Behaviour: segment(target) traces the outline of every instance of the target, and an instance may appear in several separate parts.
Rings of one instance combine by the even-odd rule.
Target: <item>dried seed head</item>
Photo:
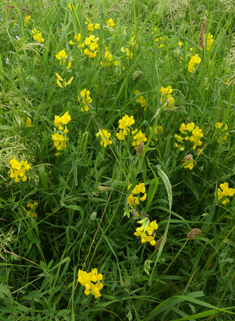
[[[204,48],[205,44],[204,39],[204,34],[206,27],[206,18],[204,18],[202,23],[200,32],[199,37],[199,45],[202,47],[200,48]]]
[[[163,237],[164,236],[160,237],[161,238],[157,240],[159,241],[156,241],[155,246],[156,249],[159,250]],[[166,238],[165,242],[165,244],[167,240]]]
[[[142,152],[144,148],[144,142],[140,142],[137,149],[136,154],[137,155],[141,156]]]
[[[135,207],[133,207],[132,210],[133,218],[136,219],[139,217],[139,214]]]
[[[235,41],[233,40],[228,59],[230,69],[229,70],[233,71],[231,72],[231,76],[229,78],[229,84],[227,85],[231,86],[234,86],[235,82],[235,74],[234,70],[235,60]]]
[[[197,228],[195,228],[191,230],[187,235],[188,239],[193,240],[196,236],[201,234],[201,230]]]
[[[190,162],[192,159],[192,154],[189,154],[184,157],[186,163]]]
[[[99,189],[102,193],[103,192],[108,190],[108,187],[106,186],[98,186],[98,191]]]
[[[140,80],[142,78],[143,74],[143,72],[141,71],[135,71],[132,76],[133,76],[133,80],[136,82]]]

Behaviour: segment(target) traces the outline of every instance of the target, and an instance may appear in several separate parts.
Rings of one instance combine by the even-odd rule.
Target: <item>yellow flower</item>
[[[34,203],[27,203],[27,207],[31,208],[31,210],[34,210],[38,205],[38,204],[35,200]],[[37,216],[36,212],[31,213],[33,212],[29,210],[26,215],[27,217],[31,216],[32,218],[37,217]]]
[[[88,28],[87,28],[89,32],[93,32],[94,30],[95,29],[93,24],[91,23],[89,23],[88,26]]]
[[[27,179],[25,172],[30,169],[30,165],[26,162],[28,161],[22,161],[20,162],[16,160],[15,155],[14,157],[11,161],[10,159],[10,164],[12,168],[10,169],[11,175],[10,173],[10,178],[14,178],[16,183],[18,183],[20,180],[21,177],[22,181],[26,181]]]
[[[119,67],[119,61],[118,60],[114,60],[114,65],[116,69]]]
[[[125,130],[127,126],[128,127],[129,127],[135,123],[134,117],[132,116],[129,117],[126,113],[125,116],[121,119],[119,121],[119,128]]]
[[[218,122],[215,124],[215,128],[220,129],[221,129],[220,132],[225,136],[220,136],[218,140],[217,141],[218,143],[223,142],[224,145],[224,142],[222,141],[226,140],[229,134],[228,132],[226,133],[223,132],[226,131],[228,128],[227,124],[224,125],[224,127],[222,122]]]
[[[80,42],[81,38],[81,34],[79,33],[76,35],[75,33],[74,39],[78,42]]]
[[[187,164],[184,168],[186,169],[187,168],[191,170],[192,170],[195,165],[193,162],[191,162]]]
[[[115,26],[114,21],[113,23],[113,19],[109,19],[107,22],[107,27],[112,28]]]
[[[208,35],[206,34],[205,33],[204,37],[206,40],[206,50],[209,52],[211,48],[212,44],[214,40],[213,39],[213,35],[209,33]]]
[[[56,133],[52,135],[52,139],[54,142],[54,147],[60,152],[58,152],[54,155],[57,156],[61,155],[60,151],[66,150],[67,146],[66,141],[69,139],[63,135],[68,133],[68,131],[67,126],[63,126],[66,125],[69,121],[70,123],[71,118],[68,111],[64,113],[64,115],[60,117],[56,115],[55,118],[54,123],[58,128],[58,130],[63,131],[63,134],[61,134],[57,132]],[[55,131],[55,128],[54,129]]]
[[[189,62],[188,69],[188,71],[192,73],[195,69],[197,67],[194,67],[198,64],[200,64],[201,60],[200,56],[199,58],[198,55],[199,54],[195,54],[191,59]]]
[[[145,100],[144,96],[141,96],[137,98],[136,101],[137,102],[141,105],[141,107],[145,108],[144,109],[145,112],[147,105],[148,105],[146,100]],[[137,96],[139,93],[139,91],[137,90],[134,92]]]
[[[73,77],[70,78],[68,82],[64,81],[62,77],[57,73],[56,72],[57,81],[57,85],[61,88],[66,87],[66,86],[71,84],[73,79]],[[62,85],[60,81],[63,81],[63,85]]]
[[[171,94],[173,91],[172,87],[170,86],[165,87],[167,88],[162,87],[161,86],[160,91],[162,95],[162,97],[160,101],[166,103],[167,101],[167,106],[172,107],[173,110],[174,106],[173,108],[174,100],[173,96],[171,96]]]
[[[121,52],[125,53],[126,59],[132,59],[133,55],[133,52],[132,54],[128,48],[126,48],[122,47],[121,50]]]
[[[84,89],[80,92],[80,96],[82,97],[82,106],[80,108],[81,111],[87,111],[89,110],[89,106],[86,104],[89,103],[89,105],[92,101],[91,97],[90,96],[90,91],[86,89]],[[80,103],[80,99],[78,96],[78,100]]]
[[[66,68],[66,69],[70,69],[71,68],[71,64],[73,60],[74,59],[70,59]]]
[[[117,134],[116,132],[116,137],[120,140],[125,140],[125,135],[123,134],[123,130],[120,130]]]
[[[128,196],[127,201],[131,208],[132,210],[133,206],[134,206],[139,204],[139,200],[144,201],[145,201],[147,197],[146,190],[144,183],[138,183],[131,192],[132,193]],[[130,189],[131,185],[131,183],[128,187],[128,191]],[[143,194],[141,197],[139,194],[141,193]],[[133,196],[135,195],[139,195],[139,196]]]
[[[58,80],[63,81],[62,77],[57,73],[56,72],[56,76]]]
[[[71,119],[71,118],[68,111],[60,118],[61,123],[64,125],[65,125],[72,120]]]
[[[192,121],[190,124],[189,122],[186,126],[186,130],[191,131],[194,129],[195,125]],[[197,128],[198,128],[198,127],[197,126]]]
[[[35,41],[39,41],[40,43],[44,42],[44,38],[43,38],[41,33],[35,28],[34,29],[30,31],[33,33],[33,37]]]
[[[133,140],[132,145],[135,149],[136,150],[137,150],[140,143],[140,142],[144,142],[147,141],[147,137],[142,132],[137,129],[135,129],[135,130],[131,132],[133,136]]]
[[[106,149],[107,145],[111,145],[112,143],[113,142],[109,139],[111,135],[112,134],[107,131],[108,130],[103,129],[102,130],[98,130],[100,131],[96,134],[96,137],[99,137],[100,135],[101,139],[101,143],[100,141],[101,146],[104,146]]]
[[[152,222],[146,217],[140,221],[136,222],[142,225],[140,226],[142,227],[137,227],[136,230],[137,231],[133,234],[136,236],[140,236],[141,238],[141,242],[144,243],[148,242],[152,245],[154,245],[156,244],[155,237],[155,233],[153,236],[153,231],[157,229],[158,229],[158,225],[156,222],[156,220]],[[145,233],[147,230],[148,235]]]
[[[177,141],[181,143],[182,141],[183,143],[184,138],[182,136],[175,134],[174,136]]]
[[[67,146],[66,142],[68,139],[68,138],[61,134],[57,133],[56,132],[53,136],[52,134],[52,138],[54,142],[54,147],[59,151],[61,151],[66,150]],[[57,153],[54,155],[58,156],[62,154],[61,153]]]
[[[235,192],[235,189],[231,188],[228,187],[228,183],[227,182],[223,182],[225,183],[220,184],[220,189],[219,187],[217,191],[218,199],[224,198],[222,197],[226,196],[230,196],[230,197],[234,196]],[[224,204],[224,205],[230,201],[229,198],[226,198],[223,202],[222,200],[222,204]]]
[[[165,39],[162,37],[158,38],[156,38],[155,41],[159,43],[158,48],[162,48],[165,47],[164,43]]]
[[[78,282],[83,286],[85,287],[85,291],[84,292],[87,296],[91,293],[97,298],[101,296],[100,291],[103,287],[103,284],[99,282],[102,281],[103,277],[103,275],[102,274],[98,274],[98,270],[96,269],[91,269],[93,270],[89,273],[86,272],[81,270],[78,271],[78,277],[77,282]]]
[[[27,120],[25,126],[26,127],[34,127],[32,124],[32,120],[28,117],[27,116]]]
[[[24,26],[27,26],[30,22],[31,17],[32,16],[28,15],[24,18]]]
[[[66,50],[62,50],[57,54],[56,55],[56,59],[60,60],[60,65],[64,65],[64,63],[68,56],[67,55],[65,51]]]
[[[70,3],[68,6],[68,7],[70,11],[72,11],[72,7]]]

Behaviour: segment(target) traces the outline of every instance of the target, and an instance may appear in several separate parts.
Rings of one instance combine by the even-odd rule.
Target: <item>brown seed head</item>
[[[204,18],[202,23],[200,32],[199,37],[199,45],[202,47],[200,48],[204,48],[205,44],[204,39],[204,32],[206,28],[206,18]]]
[[[142,152],[144,148],[144,142],[140,142],[137,149],[136,154],[137,155],[141,156]]]
[[[197,228],[195,228],[191,230],[187,235],[188,239],[193,240],[196,236],[201,234],[201,230]]]
[[[189,154],[184,157],[186,163],[190,162],[192,159],[192,154]]]
[[[132,210],[133,218],[136,219],[139,217],[139,214],[135,207],[133,207]]]

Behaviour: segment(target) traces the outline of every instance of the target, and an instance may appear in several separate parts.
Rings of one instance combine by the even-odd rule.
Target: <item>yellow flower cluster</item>
[[[53,142],[54,140],[54,147],[59,151],[54,155],[57,156],[61,155],[61,151],[66,150],[67,146],[66,142],[68,139],[66,135],[68,132],[67,126],[65,126],[71,119],[69,112],[66,112],[62,117],[56,116],[54,122],[55,126],[57,126],[59,131],[63,131],[63,134],[61,134],[57,132],[53,135],[52,136]],[[55,131],[56,131],[55,127],[54,130]]]
[[[24,18],[24,26],[26,26],[31,23],[30,22],[31,17],[32,16],[28,15]]]
[[[127,201],[131,208],[134,206],[139,204],[139,200],[144,201],[145,201],[147,197],[146,190],[144,183],[138,183],[131,192],[132,193],[128,196]],[[139,195],[140,193],[144,194],[140,197],[135,195]],[[128,187],[128,191],[130,189],[131,185],[131,183]]]
[[[80,42],[81,38],[81,34],[79,33],[76,35],[75,33],[74,39],[78,42]],[[69,42],[70,45],[74,45],[75,43],[75,41],[74,43],[71,39]],[[80,48],[81,45],[77,46]]]
[[[125,54],[126,59],[132,59],[133,55],[132,51],[131,53],[130,50],[127,48],[122,47],[121,50],[121,52]]]
[[[92,101],[91,97],[90,96],[90,91],[86,90],[88,89],[83,89],[80,93],[80,95],[82,99],[82,102],[79,97],[78,98],[79,103],[81,101],[82,107],[81,105],[80,109],[82,112],[87,111],[89,111],[89,106],[86,104],[89,103],[89,105]]]
[[[156,141],[158,141],[158,137],[157,136],[159,130],[162,134],[163,132],[163,127],[161,126],[155,126],[154,133],[154,135],[153,136]],[[151,145],[154,146],[155,144],[155,143],[152,139],[151,141]],[[152,127],[149,127],[149,130],[152,131]]]
[[[32,125],[32,121],[28,116],[25,124],[25,127],[35,127]]]
[[[57,72],[56,74],[57,80],[57,84],[60,88],[67,87],[65,86],[70,85],[73,79],[73,77],[70,78],[68,82],[67,82],[64,80],[63,79]],[[63,84],[60,82],[63,81]]]
[[[193,56],[192,57],[189,62],[188,69],[188,71],[192,73],[195,69],[197,64],[200,64],[201,60],[201,58],[197,56],[200,54],[196,54]]]
[[[91,35],[88,37],[86,37],[84,43],[81,44],[77,47],[84,48],[86,44],[87,48],[84,49],[84,54],[88,56],[90,58],[95,58],[99,49],[98,42],[99,38],[94,36],[95,35]]]
[[[202,145],[202,141],[200,140],[203,136],[202,129],[201,129],[197,126],[196,128],[195,125],[193,122],[186,124],[182,123],[179,129],[180,131],[184,136],[182,136],[175,134],[174,136],[177,141],[177,142],[179,142],[174,144],[175,147],[179,147],[181,151],[185,149],[185,147],[181,145],[181,146],[178,143],[183,143],[185,141],[189,141],[193,143],[193,145],[192,149],[196,149],[196,147]],[[190,135],[191,133],[191,137]]]
[[[113,21],[114,20],[110,18],[107,22],[107,27],[113,29],[115,25]]]
[[[136,41],[135,34],[131,37],[130,44],[131,46],[135,46],[137,49],[138,45],[137,40]]]
[[[136,232],[133,234],[136,236],[140,236],[141,238],[141,242],[144,243],[148,242],[152,245],[154,245],[156,244],[155,237],[155,233],[153,236],[153,231],[157,229],[158,229],[158,225],[156,222],[156,220],[151,222],[150,221],[146,216],[143,220],[137,222],[141,224],[142,224],[141,227],[136,228]],[[145,233],[146,231],[148,234],[148,235]]]
[[[119,131],[116,135],[116,137],[120,140],[125,140],[125,137],[130,131],[129,127],[135,123],[134,117],[132,116],[130,116],[130,117],[126,114],[123,118],[119,120]]]
[[[206,41],[206,50],[209,52],[211,48],[213,41],[214,41],[213,36],[213,35],[209,33],[208,35],[206,34],[205,33],[204,37]]]
[[[220,184],[220,188],[218,188],[217,193],[218,200],[224,197],[225,196],[230,196],[230,197],[234,196],[235,192],[235,189],[231,188],[228,187],[228,183],[226,182],[222,183],[224,184]],[[224,205],[230,201],[229,198],[227,198],[222,201],[222,205],[223,203]]]
[[[171,95],[173,92],[173,90],[171,86],[167,86],[166,88],[162,87],[161,86],[160,91],[162,96],[161,99],[161,103],[166,103],[167,108],[168,107],[172,107],[170,108],[173,109],[174,101],[173,95],[172,97]]]
[[[78,282],[83,286],[85,287],[85,291],[84,292],[87,296],[91,293],[97,298],[101,296],[100,291],[103,287],[103,284],[99,281],[102,281],[103,277],[103,275],[102,274],[98,274],[98,270],[95,268],[89,273],[86,272],[79,269],[78,273],[78,277],[77,282]]]
[[[144,142],[147,141],[147,138],[144,133],[141,133],[143,132],[137,129],[136,129],[130,133],[133,135],[134,135],[133,138],[132,146],[136,149],[134,150],[137,150],[140,143],[140,142]]]
[[[27,203],[27,207],[31,208],[31,210],[27,211],[26,217],[27,215],[27,217],[31,216],[32,218],[37,217],[36,211],[35,213],[33,210],[38,206],[38,204],[35,200],[34,203]],[[32,210],[33,212],[32,214]]]
[[[35,28],[32,30],[31,31],[33,35],[34,40],[40,42],[40,43],[44,42],[44,38],[43,38],[41,33]]]
[[[143,109],[144,107],[144,112],[146,109],[147,105],[148,105],[146,100],[145,100],[144,96],[141,96],[137,98],[136,101],[136,102],[140,104]],[[139,91],[137,90],[133,93],[135,93],[135,95],[139,95]]]
[[[226,124],[223,126],[222,122],[218,122],[215,124],[215,128],[220,129],[221,129],[221,133],[224,135],[222,137],[221,135],[217,141],[218,143],[222,142],[225,143],[222,141],[226,140],[229,134],[228,132],[224,133],[228,128],[227,124]]]
[[[102,130],[98,130],[100,131],[96,134],[96,137],[99,137],[100,135],[101,139],[101,142],[100,143],[102,147],[103,145],[106,149],[107,145],[113,144],[111,143],[113,142],[109,139],[111,135],[112,134],[107,131],[108,130],[103,129]]]
[[[105,49],[104,55],[103,53],[102,57],[104,61],[105,62],[101,61],[100,64],[101,66],[105,67],[109,67],[111,62],[113,59],[113,55],[109,52],[107,46]]]
[[[100,25],[96,23],[96,24],[91,23],[90,19],[87,17],[85,23],[86,24],[88,25],[87,28],[89,32],[92,32],[96,29],[100,29]]]
[[[63,66],[68,56],[65,51],[64,49],[62,50],[57,54],[56,55],[56,59],[60,60],[60,65]]]
[[[159,38],[156,38],[155,41],[158,42],[158,48],[162,48],[165,47],[164,41],[166,40],[162,37]]]
[[[30,169],[30,165],[26,162],[28,161],[20,161],[22,162],[17,161],[15,156],[14,155],[14,159],[10,160],[10,164],[12,168],[10,169],[11,175],[10,173],[10,178],[14,178],[16,183],[18,183],[22,178],[22,181],[26,181],[27,179],[25,172]]]

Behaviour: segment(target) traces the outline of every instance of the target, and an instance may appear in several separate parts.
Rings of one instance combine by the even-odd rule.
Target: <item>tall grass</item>
[[[235,146],[234,141],[234,88],[232,82],[234,71],[233,42],[234,22],[232,9],[220,1],[170,1],[108,1],[90,2],[61,0],[56,2],[46,1],[6,1],[1,5],[0,36],[0,179],[1,184],[0,205],[1,212],[0,227],[0,320],[198,320],[234,320],[234,196],[235,192],[234,167]],[[199,44],[199,36],[204,16],[207,20],[203,49]],[[100,287],[100,296],[93,290],[93,286]],[[98,269],[99,281],[94,269]]]

